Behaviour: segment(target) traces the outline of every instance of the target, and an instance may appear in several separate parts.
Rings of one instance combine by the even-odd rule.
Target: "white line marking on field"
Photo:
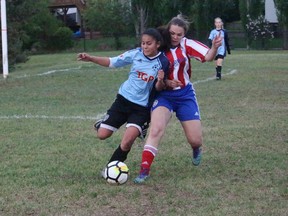
[[[214,75],[213,77],[210,77],[206,79],[202,80],[200,80],[193,82],[193,86],[194,85],[201,83],[208,82],[208,81],[215,80],[215,79]],[[223,74],[221,75],[224,76],[232,75],[238,72],[236,69],[231,70],[229,73]]]
[[[14,78],[20,79],[18,78],[26,78],[36,76],[43,76],[48,75],[59,72],[65,72],[75,70],[79,70],[83,67],[81,66],[74,68],[61,69],[57,69],[41,73],[40,73],[33,75],[25,75],[27,74],[20,76]]]
[[[83,67],[80,66],[79,67],[73,68],[63,69],[53,70],[46,72],[38,74],[36,75],[38,76],[42,76],[47,75],[58,72],[64,72],[74,70],[79,70]]]
[[[100,119],[104,114],[104,113],[102,114],[98,114],[95,116],[56,116],[38,115],[32,115],[28,114],[26,115],[20,115],[4,116],[0,116],[0,119],[8,119],[6,120],[15,119],[52,119],[69,120],[93,120]]]
[[[55,116],[37,115],[33,115],[29,114],[25,115],[20,115],[4,116],[0,116],[0,119],[8,119],[6,120],[15,119],[50,119],[69,120],[94,120],[99,119],[106,113],[101,113],[103,114],[98,114],[95,116]],[[59,70],[54,70],[39,74],[33,76],[40,76],[47,75],[53,73],[55,73],[61,71],[66,71],[79,69],[82,67],[80,66],[76,68],[65,69]],[[193,82],[193,85],[210,81],[215,79],[215,77],[209,77],[209,78],[202,80],[200,80]],[[228,73],[221,75],[224,76],[232,75],[238,72],[235,68]]]

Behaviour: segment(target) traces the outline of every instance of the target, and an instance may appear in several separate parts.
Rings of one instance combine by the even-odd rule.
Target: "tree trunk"
[[[148,15],[147,13],[147,9],[137,5],[136,8],[136,10],[138,15],[136,19],[135,20],[134,25],[136,36],[136,38],[140,38],[140,35],[145,31],[147,22]]]
[[[145,31],[147,19],[146,8],[145,10],[142,6],[140,9],[140,34],[141,34]]]
[[[286,24],[283,28],[283,48],[284,50],[288,50],[288,27]]]

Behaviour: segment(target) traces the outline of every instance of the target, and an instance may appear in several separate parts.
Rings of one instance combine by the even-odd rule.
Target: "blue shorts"
[[[152,108],[152,111],[156,109],[157,107],[161,106],[166,107],[169,111],[174,112],[176,113],[176,117],[181,121],[196,120],[201,120],[199,108],[196,97],[195,92],[192,86],[188,85],[182,89],[176,90],[165,90],[160,92],[154,101]]]

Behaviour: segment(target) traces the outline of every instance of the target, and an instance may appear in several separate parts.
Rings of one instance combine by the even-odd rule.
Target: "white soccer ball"
[[[126,183],[128,179],[128,174],[129,170],[126,164],[120,161],[112,161],[105,168],[103,177],[105,178],[108,183],[114,184],[118,184],[118,185]]]

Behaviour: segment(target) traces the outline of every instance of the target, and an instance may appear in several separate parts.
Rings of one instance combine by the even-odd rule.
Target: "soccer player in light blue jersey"
[[[110,58],[106,57],[92,56],[86,53],[82,53],[78,54],[78,60],[90,62],[93,62],[102,66],[116,68],[131,65],[128,78],[120,87],[116,99],[103,118],[96,122],[94,126],[96,130],[98,139],[104,140],[109,137],[126,122],[126,129],[121,142],[117,149],[114,152],[108,163],[117,160],[124,162],[135,140],[139,136],[144,138],[146,134],[150,121],[150,111],[156,90],[159,91],[165,88],[164,79],[169,69],[169,62],[163,52],[159,51],[162,40],[161,34],[155,28],[149,28],[141,35],[141,48],[137,48],[126,52],[118,56]]]
[[[210,32],[209,39],[210,47],[212,44],[212,42],[215,37],[221,32],[222,42],[221,46],[218,48],[217,53],[215,58],[216,70],[216,80],[221,80],[221,73],[222,69],[223,61],[226,55],[226,49],[229,55],[230,53],[231,55],[230,49],[229,40],[227,31],[223,28],[223,23],[221,18],[217,17],[214,21],[215,29],[214,29]]]

